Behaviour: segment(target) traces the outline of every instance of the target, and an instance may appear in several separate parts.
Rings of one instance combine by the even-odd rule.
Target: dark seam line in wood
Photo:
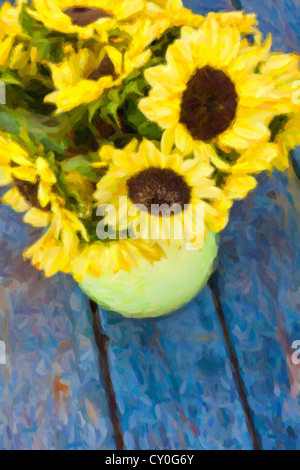
[[[208,282],[211,291],[214,304],[219,317],[229,355],[232,368],[233,376],[238,388],[238,392],[241,400],[246,418],[246,422],[248,431],[252,440],[253,450],[262,450],[261,438],[255,428],[253,413],[249,405],[245,390],[245,386],[240,371],[239,363],[233,346],[230,339],[230,335],[227,326],[217,286],[217,283],[215,279],[216,274],[214,274]]]
[[[118,410],[115,393],[111,377],[108,355],[108,351],[109,337],[104,333],[101,322],[98,305],[90,299],[89,301],[93,319],[93,328],[95,339],[99,354],[98,358],[99,360],[100,371],[103,373],[105,381],[106,390],[105,390],[108,402],[110,417],[113,426],[114,434],[117,450],[124,450],[124,443],[120,420],[118,414]]]
[[[239,0],[231,0],[232,5],[234,9],[239,10],[243,10],[242,2]]]

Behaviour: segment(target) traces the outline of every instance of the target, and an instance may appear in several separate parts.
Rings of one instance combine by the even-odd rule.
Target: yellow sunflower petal
[[[23,218],[24,222],[29,224],[35,227],[45,227],[49,225],[50,219],[50,214],[37,208],[30,208],[26,213]]]
[[[10,184],[13,180],[12,175],[11,177],[11,172],[10,168],[6,167],[0,167],[0,186],[4,186]]]
[[[228,177],[224,186],[224,190],[228,193],[228,196],[232,199],[242,199],[246,197],[249,191],[253,190],[257,185],[257,181],[253,176],[247,175],[233,175]]]
[[[30,208],[30,205],[19,192],[17,188],[13,187],[8,191],[5,194],[1,199],[1,200],[4,204],[9,205],[17,212],[24,212]]]
[[[272,166],[274,161],[278,156],[278,145],[270,143],[265,144],[261,145],[256,148],[248,150],[239,157],[236,162],[232,167],[231,170],[234,175],[238,174],[257,173],[270,169]]]
[[[222,190],[217,187],[212,176],[214,171],[207,156],[213,150],[212,146],[204,144],[198,148],[199,154],[197,158],[185,158],[184,153],[175,153],[165,154],[158,149],[154,143],[144,139],[135,153],[131,151],[115,149],[112,145],[109,153],[111,161],[109,171],[98,183],[95,198],[100,204],[105,202],[114,208],[110,216],[106,217],[105,222],[122,230],[129,229],[132,236],[146,240],[175,239],[178,246],[184,242],[185,237],[192,234],[193,223],[188,216],[191,204],[195,209],[198,205],[203,207],[204,201],[209,206],[222,197]],[[177,240],[179,232],[183,234],[181,240]],[[120,220],[116,221],[115,215],[120,216]],[[187,213],[187,221],[183,220]],[[205,156],[201,155],[203,150]],[[186,222],[185,227],[181,226]]]

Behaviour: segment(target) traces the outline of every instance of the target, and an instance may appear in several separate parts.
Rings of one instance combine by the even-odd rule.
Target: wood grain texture
[[[240,0],[240,4],[244,8],[246,12],[256,13],[258,18],[260,30],[266,34],[271,32],[273,37],[273,50],[287,52],[296,51],[300,52],[300,0]]]
[[[265,175],[261,175],[259,187],[244,201],[236,203],[232,211],[229,225],[221,235],[219,267],[215,277],[231,341],[237,356],[249,403],[254,416],[254,424],[261,438],[263,449],[299,449],[300,405],[299,395],[300,387],[299,368],[291,363],[292,341],[300,339],[299,304],[299,266],[300,256],[299,231],[300,225],[299,182],[291,169],[289,177],[275,172],[270,179]],[[254,10],[258,15],[261,29],[265,33],[271,30],[274,42],[273,49],[287,51],[299,48],[299,31],[295,26],[300,19],[296,12],[297,2],[257,1],[242,1],[247,11]]]
[[[206,14],[211,11],[230,11],[234,8],[232,4],[231,0],[215,0],[211,1],[203,0],[183,0],[184,6],[185,6],[190,9],[195,13],[198,13],[203,15]]]
[[[246,420],[232,375],[227,351],[224,345],[224,339],[208,286],[198,297],[186,307],[171,315],[154,320],[141,321],[124,319],[116,314],[100,312],[103,328],[110,340],[108,349],[113,383],[121,418],[125,445],[127,449],[191,449],[252,448],[252,443],[247,431]]]
[[[31,242],[33,233],[21,221],[20,217],[5,206],[0,205],[0,339],[6,343],[6,365],[0,365],[0,449],[82,449],[115,448],[112,429],[108,416],[108,409],[104,389],[104,382],[98,370],[97,351],[94,342],[89,308],[87,300],[69,278],[59,275],[50,280],[44,279],[42,274],[22,261],[22,249]]]
[[[275,172],[270,179],[264,174],[260,179],[260,186],[246,200],[236,204],[232,211],[230,223],[221,235],[221,239],[217,280],[220,298],[233,345],[239,361],[242,376],[246,387],[249,404],[253,412],[255,425],[261,437],[264,449],[292,449],[299,448],[300,423],[299,404],[300,379],[299,368],[291,363],[292,342],[300,337],[299,306],[299,266],[300,256],[299,231],[300,225],[299,204],[299,182],[295,178],[292,183],[298,187],[293,193],[286,177]]]

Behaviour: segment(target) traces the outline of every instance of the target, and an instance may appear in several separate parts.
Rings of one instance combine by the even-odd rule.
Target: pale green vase
[[[102,308],[120,313],[126,317],[140,318],[155,317],[173,312],[191,300],[206,284],[213,271],[214,265],[218,250],[217,237],[214,233],[210,232],[201,251],[169,248],[166,259],[156,262],[152,265],[146,261],[141,268],[134,268],[128,273],[121,271],[116,274],[108,273],[100,278],[89,276],[80,285],[81,289]]]

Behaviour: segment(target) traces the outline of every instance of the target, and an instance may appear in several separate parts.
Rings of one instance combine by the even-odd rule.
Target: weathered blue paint
[[[290,449],[299,448],[300,422],[300,401],[297,397],[300,391],[299,370],[291,361],[292,347],[293,340],[300,339],[299,304],[299,288],[300,284],[299,271],[300,253],[299,234],[300,224],[299,203],[299,182],[295,178],[292,184],[298,186],[292,197],[286,176],[275,173],[270,179],[264,174],[260,179],[260,186],[246,200],[236,204],[232,211],[230,223],[221,236],[219,267],[217,273],[220,296],[232,343],[235,349],[246,388],[249,404],[253,412],[256,428],[260,434],[264,449]]]
[[[265,175],[260,176],[260,185],[246,200],[236,203],[232,211],[230,224],[221,235],[219,266],[217,274],[221,300],[230,334],[232,343],[236,351],[250,406],[254,415],[255,426],[261,436],[263,449],[290,449],[299,448],[300,413],[299,387],[300,377],[298,368],[291,363],[292,342],[300,338],[299,305],[299,278],[300,246],[298,237],[300,225],[299,202],[299,182],[291,170],[289,178],[275,172],[270,179]],[[265,34],[271,30],[273,37],[273,50],[291,51],[299,48],[300,41],[299,28],[299,15],[296,10],[298,1],[278,1],[250,2],[246,0],[241,2],[247,11],[256,11],[261,29]]]
[[[109,353],[113,381],[120,413],[126,447],[130,449],[190,449],[251,448],[252,444],[246,428],[246,421],[232,376],[228,357],[219,323],[212,300],[210,291],[207,286],[198,297],[186,307],[169,316],[147,321],[127,320],[116,314],[101,312],[101,316],[104,330],[110,338]]]
[[[87,299],[68,277],[59,275],[50,280],[44,279],[42,274],[22,261],[22,250],[32,239],[32,234],[22,222],[20,217],[2,204],[0,211],[0,338],[6,345],[6,365],[0,365],[0,449],[94,449],[115,447],[102,378],[98,369],[98,354],[94,342]]]
[[[273,50],[287,52],[300,51],[300,13],[299,15],[300,4],[300,0],[265,0],[261,1],[257,0],[241,0],[240,2],[245,11],[251,13],[256,13],[258,18],[260,30],[266,34],[271,33],[273,38]]]
[[[183,0],[184,5],[188,8],[192,10],[193,12],[198,13],[203,15],[208,13],[211,11],[229,11],[233,10],[233,6],[231,0],[216,0],[212,1],[198,0]]]

